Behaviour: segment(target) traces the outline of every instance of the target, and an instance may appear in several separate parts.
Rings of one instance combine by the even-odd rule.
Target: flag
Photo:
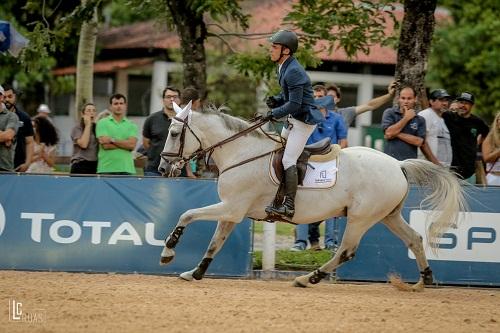
[[[20,34],[9,22],[0,20],[0,52],[4,52],[8,51],[12,56],[17,57],[22,49],[22,48],[26,47],[29,42],[30,41]]]

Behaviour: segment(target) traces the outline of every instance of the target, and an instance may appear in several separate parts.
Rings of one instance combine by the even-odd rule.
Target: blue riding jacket
[[[294,57],[289,57],[282,65],[278,77],[279,83],[282,89],[281,93],[274,97],[277,101],[279,106],[271,110],[274,118],[281,118],[285,116],[290,115],[294,118],[308,124],[312,125],[320,123],[325,119],[319,109],[315,106],[311,82],[307,74],[304,69]]]

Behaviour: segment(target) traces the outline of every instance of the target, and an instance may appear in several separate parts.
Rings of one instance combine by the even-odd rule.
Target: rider
[[[272,43],[270,49],[270,57],[272,61],[278,64],[278,80],[282,90],[279,95],[269,97],[266,101],[267,106],[271,109],[268,113],[267,118],[272,119],[277,119],[287,116],[287,123],[282,131],[281,136],[287,139],[282,161],[285,172],[282,181],[285,187],[285,193],[284,202],[277,205],[272,204],[265,209],[266,213],[280,216],[286,220],[291,220],[295,212],[295,199],[298,183],[298,177],[296,163],[303,150],[308,139],[318,123],[322,122],[324,118],[319,109],[314,105],[313,92],[311,82],[304,69],[293,56],[298,47],[298,38],[294,32],[286,30],[279,30],[268,40]]]

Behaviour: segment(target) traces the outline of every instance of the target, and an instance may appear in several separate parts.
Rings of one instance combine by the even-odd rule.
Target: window
[[[150,102],[151,96],[151,76],[141,75],[128,75],[128,94],[127,98],[128,102],[128,109],[127,116],[145,116],[149,115]]]

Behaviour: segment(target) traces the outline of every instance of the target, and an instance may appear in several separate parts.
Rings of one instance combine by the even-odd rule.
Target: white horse
[[[296,224],[306,224],[337,216],[347,216],[347,224],[341,245],[333,258],[313,272],[295,279],[294,285],[302,287],[317,283],[341,264],[353,258],[361,238],[367,230],[379,221],[383,223],[410,248],[415,255],[420,275],[419,281],[413,288],[422,289],[424,284],[432,284],[433,278],[423,248],[422,237],[407,224],[400,213],[409,189],[409,180],[421,186],[428,186],[430,193],[423,202],[426,208],[434,210],[428,239],[434,243],[447,228],[457,223],[458,212],[465,209],[465,201],[462,188],[454,175],[445,169],[423,160],[413,160],[399,161],[381,152],[365,147],[352,147],[341,150],[339,157],[339,168],[335,186],[327,189],[299,188],[296,196],[295,213],[292,222]],[[236,224],[246,217],[256,220],[263,220],[267,217],[264,209],[273,200],[278,186],[271,180],[269,172],[270,154],[265,154],[276,149],[277,145],[263,130],[257,129],[233,140],[228,138],[248,128],[251,124],[213,109],[200,112],[191,112],[189,104],[183,111],[176,107],[178,114],[172,122],[162,155],[163,159],[158,170],[165,175],[171,175],[183,165],[196,152],[207,148],[220,171],[218,182],[218,192],[221,202],[209,206],[189,210],[182,214],[176,226],[166,239],[160,262],[167,265],[175,256],[174,249],[186,226],[196,220],[217,220],[218,224],[209,246],[199,265],[192,270],[181,274],[184,280],[201,279],[213,258],[221,248]]]

